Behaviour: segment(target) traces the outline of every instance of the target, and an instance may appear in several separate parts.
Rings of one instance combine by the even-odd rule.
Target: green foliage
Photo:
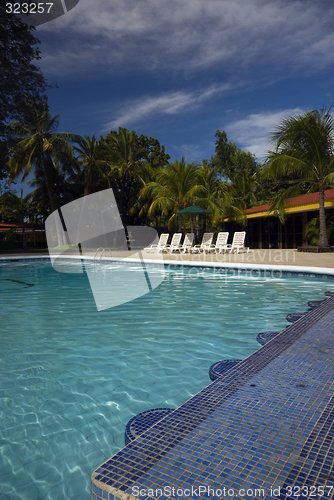
[[[197,172],[197,176],[196,183],[198,187],[196,190],[196,194],[194,197],[194,204],[203,208],[210,210],[214,212],[212,223],[213,227],[219,227],[221,224],[223,215],[226,211],[225,208],[229,202],[229,196],[227,183],[222,181],[218,172],[218,168],[214,167],[208,162],[204,160],[202,165]]]
[[[0,248],[3,250],[11,250],[15,248],[16,238],[16,233],[14,229],[10,229],[8,230],[0,233]]]
[[[38,99],[45,90],[47,85],[46,81],[43,76],[41,70],[34,65],[32,61],[40,59],[40,53],[37,46],[40,42],[33,35],[35,28],[24,23],[15,15],[6,13],[6,9],[5,2],[0,2],[0,61],[1,73],[0,86],[0,123],[2,128],[8,120],[23,118],[25,111],[25,101],[28,96]]]
[[[24,227],[25,221],[28,218],[34,217],[36,210],[35,204],[31,202],[28,195],[23,198],[21,190],[21,197],[19,197],[13,192],[10,191],[0,196],[0,214],[3,218],[10,222],[16,222],[22,224],[23,242],[23,249],[27,248],[26,247],[26,243]],[[4,239],[4,244],[10,243],[8,244],[11,245],[13,240],[12,236],[9,232]]]
[[[79,138],[73,134],[55,132],[57,131],[59,116],[51,117],[46,98],[41,104],[34,101],[29,101],[29,108],[24,122],[12,122],[11,128],[18,138],[18,139],[8,163],[10,173],[9,178],[13,180],[22,175],[21,180],[25,179],[33,167],[37,177],[42,174],[52,210],[56,210],[56,206],[53,194],[54,187],[51,183],[52,173],[54,169],[61,171],[65,174],[71,174],[76,167],[73,152],[73,148],[69,141],[74,141]]]
[[[156,174],[155,180],[146,184],[139,193],[139,200],[152,200],[147,209],[148,216],[153,216],[159,212],[164,217],[168,218],[169,228],[176,224],[177,218],[176,212],[183,209],[192,204],[195,196],[199,188],[197,181],[198,166],[193,163],[187,164],[183,156],[181,161],[177,160],[163,168],[160,169]],[[179,231],[182,227],[182,215],[179,219]]]
[[[87,136],[83,137],[78,137],[76,141],[79,146],[74,146],[74,152],[78,154],[76,158],[80,168],[77,180],[83,182],[83,191],[85,196],[90,194],[99,189],[110,186],[110,184],[108,176],[110,169],[108,162],[103,159],[103,155],[102,148],[94,135],[91,137]]]
[[[238,149],[236,145],[232,142],[227,140],[227,136],[225,131],[216,130],[215,136],[217,139],[215,142],[215,155],[211,159],[212,164],[218,171],[226,180],[232,180],[234,171],[234,167],[231,157],[236,154]]]
[[[142,222],[145,211],[140,203],[138,205],[138,198],[140,190],[149,182],[154,178],[156,172],[168,161],[169,157],[165,152],[164,147],[155,139],[144,136],[139,137],[134,131],[130,132],[126,128],[119,127],[118,131],[112,131],[104,138],[101,137],[100,142],[103,157],[108,163],[110,170],[109,174],[111,185],[114,191],[119,210],[124,224],[128,225]]]
[[[166,152],[165,154],[165,149],[164,145],[161,146],[158,140],[151,137],[147,137],[142,134],[138,139],[138,143],[141,149],[145,150],[145,154],[143,157],[150,165],[154,169],[162,167],[167,164],[170,157]]]
[[[320,221],[319,217],[311,219],[307,226],[305,233],[311,245],[318,245],[320,233]],[[334,212],[329,212],[326,216],[326,224],[327,236],[330,243],[334,244]]]
[[[13,222],[23,223],[25,219],[30,218],[34,216],[36,212],[36,208],[30,200],[30,194],[23,198],[22,193],[20,198],[13,192],[9,191],[0,196],[0,214],[2,218],[7,220]]]
[[[13,145],[11,134],[8,123],[13,120],[24,120],[27,110],[27,101],[32,98],[39,102],[47,84],[40,69],[32,63],[40,58],[40,53],[38,48],[39,40],[32,36],[35,28],[24,23],[15,15],[6,13],[5,2],[0,2],[0,66],[1,70],[0,87],[0,181],[6,174],[7,152]]]

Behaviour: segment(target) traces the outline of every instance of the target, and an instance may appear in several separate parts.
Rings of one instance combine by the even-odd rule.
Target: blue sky
[[[226,130],[228,139],[234,141],[238,146],[255,154],[259,162],[269,148],[268,135],[285,115],[330,106],[334,100],[333,82],[334,34],[334,10],[332,1],[265,0],[80,0],[79,4],[66,15],[38,27],[35,34],[41,41],[41,68],[49,82],[60,87],[49,91],[49,102],[52,115],[60,114],[59,131],[101,136],[121,126],[158,139],[173,160],[185,155],[187,161],[200,161],[213,155],[216,129]]]

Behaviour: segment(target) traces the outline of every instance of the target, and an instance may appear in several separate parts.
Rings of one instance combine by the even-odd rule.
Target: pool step
[[[291,313],[286,316],[286,320],[292,323],[298,320],[307,314],[309,313],[307,312],[303,312],[301,313]]]
[[[256,338],[259,343],[263,346],[264,345],[274,338],[280,333],[282,332],[278,331],[266,331],[258,334]]]
[[[168,408],[157,408],[142,412],[130,419],[126,426],[125,433],[125,445],[126,445],[135,439],[141,434],[148,429],[161,420],[169,414],[174,411],[174,409]]]
[[[210,367],[209,372],[209,376],[212,381],[216,380],[217,378],[221,376],[231,368],[235,366],[237,364],[243,360],[235,359],[230,359],[228,360],[223,360],[215,363]]]

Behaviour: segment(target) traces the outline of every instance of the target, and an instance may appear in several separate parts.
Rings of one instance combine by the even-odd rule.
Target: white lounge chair
[[[233,238],[232,244],[228,245],[227,244],[227,249],[230,253],[235,252],[239,254],[240,250],[244,250],[248,253],[251,249],[249,247],[245,247],[244,244],[246,233],[245,231],[241,232],[235,232]]]
[[[213,233],[204,233],[202,240],[202,242],[200,245],[196,245],[191,248],[190,251],[192,253],[206,252],[209,251],[211,246],[213,237]]]
[[[160,235],[160,236],[158,244],[152,244],[151,246],[144,248],[144,251],[151,252],[149,251],[156,252],[154,251],[160,252],[167,251],[167,243],[169,236],[169,234],[168,233],[164,233]]]
[[[170,244],[166,246],[166,250],[172,253],[174,251],[179,251],[181,247],[182,248],[180,244],[182,236],[182,233],[174,233]]]
[[[193,247],[193,245],[194,233],[187,233],[185,236],[183,244],[181,247],[180,251],[184,251],[182,252],[185,253]]]
[[[230,232],[219,232],[217,238],[216,243],[211,245],[210,246],[209,251],[213,251],[216,253],[226,252],[229,233]]]

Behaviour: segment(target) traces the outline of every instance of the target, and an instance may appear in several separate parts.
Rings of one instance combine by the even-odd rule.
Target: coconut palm
[[[211,167],[205,159],[202,165],[197,172],[196,184],[198,185],[194,199],[194,203],[202,208],[210,210],[214,212],[213,220],[217,220],[222,217],[222,216],[230,202],[227,183],[222,181],[217,167]]]
[[[334,120],[329,110],[313,110],[300,115],[286,117],[271,135],[277,150],[269,152],[267,159],[267,174],[276,180],[291,175],[295,175],[297,187],[307,182],[310,186],[310,191],[319,191],[319,215],[320,223],[319,246],[325,247],[329,246],[326,230],[326,226],[324,202],[324,190],[334,185]]]
[[[102,153],[104,158],[108,163],[110,167],[110,177],[119,209],[121,213],[124,225],[131,209],[138,199],[137,195],[144,182],[147,167],[146,160],[147,150],[138,143],[138,136],[133,132],[129,132],[126,128],[119,127],[118,132],[114,131],[110,132],[105,139],[101,141]]]
[[[46,167],[48,174],[49,183],[52,187],[52,195],[55,206],[60,207],[82,196],[81,186],[76,181],[77,177],[76,173],[71,176],[67,175],[61,170],[53,168],[53,166],[48,164],[49,159],[46,157]],[[30,194],[31,199],[35,204],[38,212],[44,220],[47,218],[50,213],[50,202],[44,179],[44,174],[40,169],[36,169],[34,178],[28,181],[29,186],[30,186],[34,189]]]
[[[10,158],[8,164],[10,172],[9,177],[11,181],[15,179],[22,174],[21,180],[24,180],[29,174],[33,168],[37,171],[43,172],[44,182],[53,212],[58,208],[55,203],[53,193],[53,187],[50,181],[50,176],[48,169],[58,169],[63,166],[70,170],[74,167],[73,147],[69,142],[75,140],[76,136],[68,133],[60,133],[56,132],[59,121],[59,116],[51,117],[48,107],[47,100],[44,101],[40,107],[35,103],[31,103],[29,115],[24,123],[18,122],[14,122],[11,126],[13,130],[19,138]]]
[[[188,205],[192,203],[195,195],[199,189],[196,176],[198,171],[198,166],[194,163],[187,164],[183,156],[181,161],[176,160],[172,163],[161,169],[156,175],[156,180],[145,185],[140,192],[139,196],[139,200],[146,200],[150,198],[153,200],[148,210],[148,215],[151,216],[157,213],[161,213],[163,217],[169,216],[169,226],[172,226],[177,216],[176,212],[183,209]],[[182,231],[182,215],[179,218],[179,231]]]
[[[104,183],[110,185],[108,174],[109,174],[109,166],[108,162],[102,159],[98,142],[94,134],[92,137],[86,136],[78,138],[77,141],[78,146],[73,147],[74,151],[78,153],[77,160],[80,167],[80,171],[78,177],[79,180],[83,179],[84,189],[84,196],[88,195],[96,191],[96,189]]]

